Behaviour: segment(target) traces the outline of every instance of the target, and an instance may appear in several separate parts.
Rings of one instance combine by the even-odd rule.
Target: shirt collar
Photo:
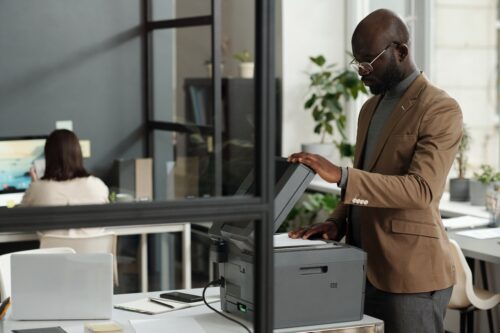
[[[411,84],[417,77],[420,73],[421,72],[417,69],[409,75],[395,86],[385,93],[384,98],[389,98],[391,99],[396,98],[400,98],[408,88]]]

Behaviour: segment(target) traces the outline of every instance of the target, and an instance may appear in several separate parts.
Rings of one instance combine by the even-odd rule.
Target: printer
[[[359,320],[363,315],[365,280],[366,254],[362,250],[348,245],[326,240],[321,244],[298,246],[274,247],[274,296],[274,328],[298,327]],[[209,235],[214,241],[211,252],[211,259],[218,264],[219,275],[225,280],[220,288],[221,304],[222,310],[250,321],[254,319],[254,222],[215,222],[209,231]],[[276,231],[305,190],[315,175],[313,171],[304,165],[288,163],[285,159],[279,158],[276,161],[276,187],[274,205],[274,231]]]

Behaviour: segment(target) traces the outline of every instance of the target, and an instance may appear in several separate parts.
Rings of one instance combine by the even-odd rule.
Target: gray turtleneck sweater
[[[420,73],[419,69],[415,71],[399,83],[385,94],[380,101],[371,119],[366,138],[365,148],[363,156],[361,156],[361,169],[365,170],[368,166],[374,150],[377,144],[386,123],[391,114],[394,110],[397,104],[407,89]],[[361,237],[360,228],[364,218],[361,213],[362,209],[354,205],[351,208],[350,221],[352,225],[352,240],[354,246],[361,247]],[[342,178],[338,185],[344,189],[348,181],[348,168],[342,168]]]

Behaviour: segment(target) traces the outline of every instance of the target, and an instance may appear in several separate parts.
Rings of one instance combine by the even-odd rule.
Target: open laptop
[[[53,254],[20,253],[11,255],[11,286],[12,318],[18,320],[49,320],[84,319],[110,319],[112,314],[113,276],[112,254],[77,254],[73,253]]]

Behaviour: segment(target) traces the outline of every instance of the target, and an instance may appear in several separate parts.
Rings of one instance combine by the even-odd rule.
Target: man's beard
[[[379,81],[380,83],[373,85],[369,87],[371,93],[375,95],[385,93],[396,86],[400,82],[404,79],[404,75],[397,66],[395,57],[393,54],[385,71],[382,75]]]

